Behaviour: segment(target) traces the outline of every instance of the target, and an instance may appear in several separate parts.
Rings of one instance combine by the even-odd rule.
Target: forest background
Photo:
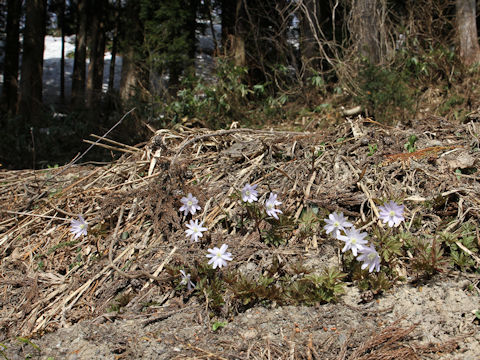
[[[240,127],[286,127],[297,130],[313,130],[333,125],[345,117],[362,113],[375,121],[390,125],[400,123],[411,127],[420,117],[439,116],[459,122],[478,118],[480,105],[478,93],[480,52],[478,40],[478,1],[472,0],[177,0],[165,1],[143,0],[3,0],[0,4],[0,36],[3,44],[0,68],[2,73],[0,162],[4,168],[45,167],[67,162],[87,146],[81,142],[92,133],[104,134],[130,109],[136,108],[111,134],[112,138],[127,144],[135,144],[147,140],[153,129],[181,125],[207,127],[212,129],[227,128],[236,123]],[[58,95],[44,94],[42,77],[45,38],[47,34],[61,37],[62,41],[73,35],[75,49],[73,55],[62,50]],[[104,88],[105,54],[111,52],[110,69],[114,69],[120,55],[122,60],[120,87],[114,88],[115,72],[110,70],[108,86]],[[90,160],[111,160],[115,155],[103,149],[97,149],[86,156]],[[65,57],[74,57],[71,89],[66,89]],[[201,48],[198,38],[208,33],[213,46]],[[208,59],[207,64],[199,64],[199,59]]]

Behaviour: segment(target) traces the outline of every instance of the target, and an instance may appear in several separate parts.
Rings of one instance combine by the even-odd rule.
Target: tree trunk
[[[22,0],[8,0],[8,10],[7,17],[5,53],[4,74],[3,94],[7,112],[10,115],[15,115],[17,111],[18,87],[19,55],[20,44],[19,43],[19,26]]]
[[[316,0],[303,0],[303,5],[300,16],[300,21],[299,25],[300,31],[300,47],[302,63],[304,68],[310,74],[309,68],[312,68],[311,63],[314,58],[318,56],[318,50],[314,32],[318,30],[317,26],[319,18],[319,13]]]
[[[104,58],[105,46],[105,13],[106,5],[104,0],[97,0],[95,4],[91,1],[89,8],[91,10],[90,15],[91,30],[90,43],[90,60],[88,69],[87,86],[87,107],[91,107],[95,105],[96,101],[100,96],[102,91],[103,81]]]
[[[112,92],[114,90],[115,70],[115,66],[117,50],[118,45],[119,23],[119,13],[118,8],[120,5],[120,1],[118,0],[115,5],[114,28],[112,43],[111,54],[111,58],[109,71],[108,92]]]
[[[120,43],[122,56],[122,64],[120,84],[120,88],[119,92],[122,100],[127,100],[135,94],[139,88],[141,72],[137,62],[138,54],[141,50],[144,34],[144,26],[142,22],[138,20],[140,12],[140,3],[136,0],[127,1],[124,9],[125,15],[119,17],[121,24],[121,28],[123,35],[123,41]]]
[[[135,94],[136,89],[138,85],[138,73],[135,64],[134,60],[135,52],[133,48],[132,48],[123,54],[122,67],[121,71],[120,92],[120,96],[123,100],[127,100]]]
[[[376,64],[380,63],[381,57],[381,42],[380,33],[381,29],[380,4],[381,0],[359,0],[354,2],[352,10],[352,16],[354,23],[354,27],[352,33],[356,35],[356,37],[359,55],[368,60],[372,64]]]
[[[80,107],[84,105],[85,99],[86,61],[86,51],[87,29],[87,0],[78,0],[78,21],[75,45],[75,52],[74,65],[72,79],[72,105],[75,107]]]
[[[61,30],[61,50],[60,73],[60,100],[63,105],[65,101],[65,4],[65,0],[62,0],[60,12],[59,23]]]
[[[43,64],[44,41],[46,22],[46,0],[26,0],[26,14],[21,72],[20,91],[20,111],[24,120],[27,125],[39,125],[38,120],[40,116],[42,108],[42,86]]]
[[[188,36],[187,34],[188,51],[187,49],[189,59],[191,59],[191,63],[187,65],[188,69],[186,69],[188,73],[192,73],[195,74],[195,70],[194,66],[195,62],[196,46],[196,38],[197,20],[196,22],[197,14],[197,0],[189,0],[188,3],[189,8],[188,13],[186,20],[186,25]],[[211,35],[214,36],[214,34]]]
[[[460,49],[460,57],[464,65],[469,66],[480,61],[480,49],[477,36],[476,13],[476,4],[475,0],[456,0],[456,8],[457,32]]]
[[[245,40],[247,31],[246,26],[246,21],[247,21],[244,7],[243,0],[237,0],[237,3],[235,11],[235,29],[234,34],[232,37],[232,47],[234,58],[234,62],[236,66],[246,66],[246,59]]]
[[[243,4],[243,0],[222,0],[220,4],[221,6],[221,20],[222,34],[221,43],[223,56],[233,58],[235,66],[246,66],[245,42],[244,38],[246,33],[245,18]]]
[[[236,6],[236,2],[232,0],[222,0],[220,6],[221,4],[221,24],[222,32],[221,43],[223,51],[223,55],[226,56],[231,48],[231,40],[235,33],[235,24]]]

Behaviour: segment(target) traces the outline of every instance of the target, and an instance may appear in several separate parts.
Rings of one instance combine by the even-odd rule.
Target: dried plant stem
[[[198,141],[208,138],[212,137],[228,135],[238,133],[254,133],[268,135],[276,136],[281,135],[307,135],[310,133],[300,132],[278,131],[259,130],[244,128],[239,129],[220,130],[212,133],[203,134],[196,136],[193,138],[184,141],[176,152],[171,161],[170,167],[173,167],[176,162],[178,157],[183,151],[186,147]]]
[[[1,211],[5,213],[14,214],[16,215],[31,216],[35,217],[52,219],[59,220],[69,221],[72,219],[69,219],[61,217],[44,215],[37,214],[26,212],[20,212],[5,210],[0,210]]]
[[[124,271],[114,264],[113,259],[113,248],[117,238],[120,225],[122,221],[125,208],[123,205],[120,211],[115,230],[110,243],[109,250],[109,261],[110,265],[116,272],[125,277],[130,279],[134,279],[143,277],[147,277],[151,280],[162,282],[170,279],[167,279],[152,275],[148,272],[143,270],[130,273]],[[177,249],[177,247],[174,247],[159,268],[161,270],[155,272],[159,273],[164,266],[170,259]]]

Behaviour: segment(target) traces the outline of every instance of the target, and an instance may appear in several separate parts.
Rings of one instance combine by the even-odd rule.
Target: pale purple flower
[[[180,285],[187,285],[187,290],[189,291],[195,288],[195,284],[190,280],[191,275],[190,274],[186,274],[184,270],[180,270],[181,276],[182,274],[182,279],[180,283]]]
[[[353,226],[352,223],[348,222],[346,218],[344,217],[343,212],[338,213],[334,212],[334,213],[329,214],[329,219],[324,219],[324,220],[327,224],[324,226],[324,230],[325,228],[327,234],[332,233],[332,234],[334,238],[338,238],[340,234],[340,230],[346,231],[346,228],[349,228]]]
[[[380,212],[379,217],[384,223],[388,223],[388,226],[391,227],[395,226],[396,228],[404,219],[403,213],[404,211],[404,205],[399,205],[393,201],[391,201],[379,207]]]
[[[380,257],[378,253],[375,249],[373,243],[372,245],[368,247],[362,246],[364,247],[360,250],[360,254],[357,258],[358,261],[362,261],[363,263],[361,267],[362,270],[368,267],[370,273],[374,271],[374,270],[378,272],[380,271]]]
[[[367,236],[367,232],[361,232],[353,227],[350,229],[345,229],[345,235],[338,235],[337,239],[345,242],[346,243],[341,252],[345,252],[348,250],[352,250],[353,255],[356,257],[357,255],[357,251],[361,251],[368,242],[363,239]]]
[[[186,236],[190,236],[190,240],[193,242],[199,242],[198,238],[203,236],[202,232],[209,230],[207,228],[202,226],[203,225],[203,221],[199,223],[198,224],[198,219],[194,221],[190,220],[189,224],[186,224],[187,228],[189,228],[185,231],[186,235]]]
[[[282,214],[282,211],[278,209],[275,208],[275,206],[280,205],[282,202],[277,201],[277,194],[276,194],[272,192],[269,197],[266,201],[265,203],[266,211],[267,215],[271,216],[278,220],[279,218],[277,214],[278,213]]]
[[[208,249],[209,254],[205,255],[210,258],[211,258],[208,262],[208,264],[213,264],[213,269],[220,268],[227,265],[227,261],[231,261],[232,259],[232,255],[230,252],[226,252],[228,245],[224,244],[220,247],[221,248],[215,247],[212,249]]]
[[[243,188],[241,192],[242,200],[245,202],[251,203],[258,200],[258,194],[257,190],[255,190],[257,186],[257,184],[252,185],[248,184],[246,184]]]
[[[79,215],[79,220],[71,220],[71,223],[70,232],[75,235],[73,239],[76,239],[82,235],[86,236],[87,234],[88,225],[87,223],[81,215]]]
[[[188,192],[187,197],[182,197],[182,199],[180,200],[183,205],[181,206],[179,210],[184,212],[184,216],[188,215],[189,211],[193,216],[196,212],[196,211],[201,209],[200,205],[199,207],[198,205],[198,201],[196,197],[192,196],[192,194]]]

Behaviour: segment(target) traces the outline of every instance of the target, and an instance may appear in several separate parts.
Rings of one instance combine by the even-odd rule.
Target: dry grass
[[[1,340],[14,336],[30,336],[51,331],[85,319],[95,319],[104,314],[120,294],[128,297],[127,305],[133,309],[146,299],[156,296],[164,303],[172,296],[172,277],[164,272],[166,265],[192,264],[203,261],[204,256],[185,239],[181,215],[178,211],[180,197],[189,192],[198,197],[202,206],[201,216],[209,230],[200,247],[227,243],[235,257],[234,266],[240,266],[266,247],[251,228],[240,229],[226,227],[227,220],[238,218],[242,205],[229,197],[248,182],[259,184],[261,195],[273,190],[280,194],[283,211],[298,220],[304,208],[317,206],[327,212],[342,211],[367,227],[376,211],[377,199],[405,198],[410,228],[416,216],[423,215],[423,231],[432,232],[439,224],[452,230],[467,219],[480,219],[479,175],[456,174],[449,166],[449,156],[457,157],[464,151],[475,160],[473,167],[479,167],[479,154],[472,131],[478,130],[478,124],[438,128],[436,124],[417,124],[418,149],[434,147],[442,151],[429,152],[429,157],[411,157],[410,163],[393,161],[392,154],[403,153],[403,145],[411,133],[398,128],[387,128],[368,121],[356,120],[338,126],[335,131],[328,133],[306,133],[263,131],[244,129],[213,132],[183,128],[158,131],[148,145],[140,148],[105,141],[98,146],[111,146],[125,154],[117,162],[103,166],[74,166],[57,175],[63,169],[0,171],[0,315]],[[342,359],[419,359],[430,350],[404,343],[415,327],[401,328],[395,323],[348,353],[346,349],[336,350]],[[293,231],[285,246],[275,251],[301,254],[317,248],[319,243],[326,241],[321,233],[300,239],[298,231]],[[69,221],[81,213],[90,225],[88,236],[74,240],[69,232]],[[323,358],[315,355],[319,349],[307,343],[290,345],[289,358]],[[284,350],[273,345],[258,344],[257,359],[287,358]],[[421,204],[440,196],[447,198],[444,206],[422,214]],[[205,358],[216,358],[207,349],[192,349]],[[378,144],[378,151],[369,157],[367,144]],[[454,343],[438,346],[437,351],[450,351]],[[457,218],[449,225],[441,222],[448,217]]]

